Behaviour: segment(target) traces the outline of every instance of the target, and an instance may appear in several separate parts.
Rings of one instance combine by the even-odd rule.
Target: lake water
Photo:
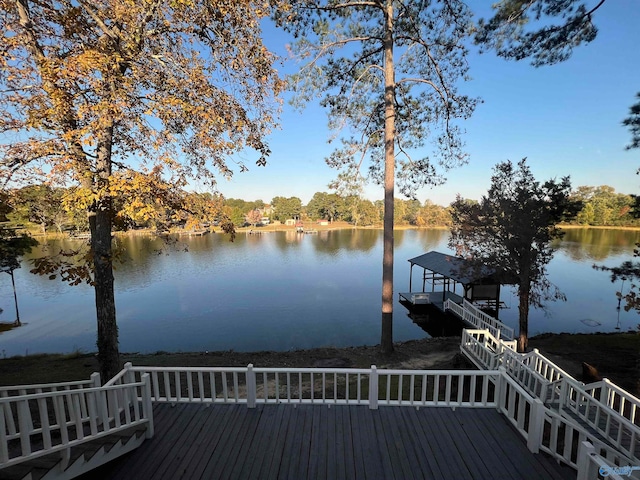
[[[118,245],[124,248],[123,260],[116,270],[116,304],[122,352],[233,350],[241,351],[298,349],[325,346],[347,346],[379,344],[382,232],[378,230],[341,230],[301,236],[291,232],[269,232],[262,235],[239,234],[233,244],[222,233],[181,239],[169,247],[161,239],[145,236],[117,237]],[[529,335],[545,332],[586,332],[636,329],[640,317],[634,312],[617,311],[616,291],[630,285],[612,284],[607,273],[592,269],[594,263],[614,266],[632,257],[634,243],[640,241],[640,231],[573,229],[557,244],[558,252],[548,268],[551,280],[567,295],[568,301],[548,303],[547,312],[531,309]],[[28,262],[15,274],[23,326],[0,334],[0,356],[42,352],[95,351],[96,322],[92,289],[86,285],[72,287],[62,282],[30,274]],[[397,292],[408,291],[409,259],[431,250],[451,253],[447,246],[448,231],[442,230],[396,230],[394,293],[394,341],[423,338],[428,335],[408,318],[406,310],[397,301]],[[7,323],[15,318],[10,277],[3,274],[0,278],[0,306],[5,310],[0,319]],[[499,312],[502,320],[517,330],[517,299],[509,289],[503,289],[502,299],[509,308]],[[50,249],[78,247],[76,240],[50,242]],[[414,269],[414,285],[419,284],[420,269]]]

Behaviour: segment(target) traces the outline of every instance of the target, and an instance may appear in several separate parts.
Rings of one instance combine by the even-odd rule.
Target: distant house
[[[329,221],[327,220],[321,219],[323,220],[318,220],[317,224],[323,226],[327,226],[329,225]]]
[[[288,226],[295,226],[297,221],[294,219],[288,219],[285,221],[285,225]]]

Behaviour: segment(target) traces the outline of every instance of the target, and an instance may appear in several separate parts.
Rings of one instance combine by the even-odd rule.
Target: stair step
[[[8,467],[0,470],[0,477],[4,480],[22,480],[30,474],[32,480],[39,480],[47,474],[51,468],[44,468],[32,465],[28,462],[25,463]]]
[[[89,461],[98,452],[103,448],[106,454],[118,443],[125,445],[134,437],[139,438],[145,434],[146,430],[146,425],[138,425],[118,432],[112,433],[102,438],[90,440],[86,442],[72,447],[70,453],[69,465],[73,465],[80,457],[84,455],[84,460]],[[27,475],[31,474],[32,480],[37,480],[45,476],[49,471],[57,466],[61,460],[61,452],[59,451],[44,456],[29,460],[19,464],[0,470],[0,478],[4,480],[23,480]]]

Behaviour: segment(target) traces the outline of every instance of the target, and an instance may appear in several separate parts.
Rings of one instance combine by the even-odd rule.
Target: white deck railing
[[[505,368],[511,365],[507,362],[498,369],[465,371],[400,370],[371,368],[366,369],[261,368],[248,367],[155,367],[126,365],[120,373],[104,386],[61,391],[51,391],[0,398],[0,468],[55,451],[68,452],[71,446],[140,424],[147,424],[147,436],[153,435],[152,402],[237,403],[252,408],[259,404],[289,403],[294,404],[362,405],[372,409],[384,406],[495,408],[502,413],[523,437],[532,452],[543,451],[574,468],[590,468],[589,460],[581,459],[577,446],[587,439],[595,446],[596,452],[608,465],[623,466],[632,464],[629,457],[604,444],[583,428],[545,407],[541,401],[530,394]],[[586,400],[572,393],[576,406]],[[469,337],[474,341],[479,343],[479,338]]]
[[[533,397],[506,373],[504,367],[500,367],[501,376],[498,381],[498,409],[525,439],[529,450],[535,453],[542,451],[577,470],[580,454],[578,447],[582,441],[590,441],[596,448],[599,454],[611,465],[630,465],[633,461],[628,457],[597,439],[585,429],[545,407],[539,399]]]
[[[362,405],[374,409],[383,406],[495,408],[502,413],[524,438],[531,452],[544,451],[574,468],[578,468],[578,444],[588,439],[597,447],[598,453],[612,465],[625,465],[632,461],[628,457],[600,441],[586,430],[547,408],[514,379],[502,365],[498,370],[448,371],[401,370],[377,369],[374,365],[369,369],[261,368],[247,367],[152,367],[128,365],[121,377],[149,375],[153,400],[161,402],[232,403],[246,404],[249,409],[259,404],[285,403],[290,404]]]
[[[564,378],[561,383],[560,392],[558,400],[562,409],[570,411],[575,417],[579,418],[604,437],[621,451],[640,462],[640,427],[634,424],[607,405],[602,403],[585,390],[583,384],[572,378]]]
[[[497,339],[504,337],[508,340],[513,340],[514,336],[513,329],[483,312],[465,300],[463,306],[449,299],[444,302],[444,309],[452,311],[469,324],[473,325],[478,329],[487,330]]]
[[[472,303],[465,299],[463,299],[463,307],[477,316],[481,319],[487,324],[492,325],[500,331],[501,335],[495,338],[500,338],[504,337],[508,340],[514,340],[515,336],[514,329],[508,326],[502,322],[483,311],[476,306]]]
[[[183,402],[208,403],[241,403],[253,407],[257,404],[287,403],[304,404],[367,405],[373,409],[383,406],[440,406],[495,407],[495,400],[489,385],[497,372],[482,370],[465,371],[379,370],[374,366],[368,369],[265,368],[243,367],[149,367],[128,365],[121,378],[131,375],[140,376],[148,373],[151,383],[152,401],[175,403]]]
[[[583,422],[601,435],[627,457],[640,461],[640,427],[635,423],[640,402],[637,398],[609,382],[600,382],[586,386],[535,350],[526,354],[519,354],[510,348],[506,348],[487,330],[464,330],[461,345],[462,352],[480,368],[495,369],[501,367],[529,394],[538,399],[544,404],[557,406],[559,411],[566,410],[575,419]]]
[[[552,383],[565,378],[573,378],[573,377],[557,365],[541,354],[538,349],[533,349],[532,351],[523,355],[523,362]]]
[[[601,403],[605,404],[635,425],[640,426],[640,399],[616,385],[606,378],[601,381],[589,384],[584,386],[585,391],[593,397],[599,399]]]
[[[75,390],[100,386],[100,377],[99,373],[93,373],[88,380],[42,384],[21,385],[13,386],[0,386],[0,398],[5,398],[9,396],[21,396],[31,394],[51,392]]]
[[[139,382],[122,385],[57,390],[59,384],[53,387],[37,386],[46,391],[21,395],[13,395],[0,398],[0,468],[9,466],[58,451],[62,452],[63,464],[69,461],[69,449],[73,446],[139,425],[145,424],[147,428],[147,438],[153,435],[153,427],[148,375],[144,375]]]
[[[589,480],[602,477],[608,480],[623,480],[623,475],[628,478],[635,470],[640,469],[640,467],[633,467],[629,465],[618,467],[613,467],[598,453],[593,445],[589,442],[583,441],[579,447],[579,455],[578,474],[576,480]],[[638,478],[635,474],[633,478]]]

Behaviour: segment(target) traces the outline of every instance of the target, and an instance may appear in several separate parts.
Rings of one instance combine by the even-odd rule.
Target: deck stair
[[[589,435],[590,441],[604,443],[627,457],[635,464],[640,463],[640,400],[607,380],[587,385],[580,382],[535,350],[525,354],[515,352],[515,343],[497,339],[489,330],[470,330],[464,329],[460,351],[479,368],[490,370],[502,368],[530,395],[539,399],[546,408],[557,413],[574,425],[583,428]]]
[[[149,380],[146,374],[139,382],[128,378],[116,385],[108,384],[99,387],[99,377],[95,373],[89,381],[9,387],[0,387],[0,478],[15,479],[71,479],[83,474],[135,449],[153,435],[153,426]]]
[[[444,310],[452,312],[462,319],[466,323],[473,326],[478,329],[488,330],[495,339],[503,339],[507,341],[513,341],[514,337],[514,330],[510,327],[476,307],[475,305],[465,299],[462,300],[462,305],[450,299],[447,299],[444,303]]]
[[[67,451],[54,453],[32,459],[16,465],[0,470],[0,478],[8,480],[27,480],[72,479],[121,456],[133,450],[142,444],[145,439],[146,426],[136,426],[129,429],[114,433],[102,438],[78,444]]]

